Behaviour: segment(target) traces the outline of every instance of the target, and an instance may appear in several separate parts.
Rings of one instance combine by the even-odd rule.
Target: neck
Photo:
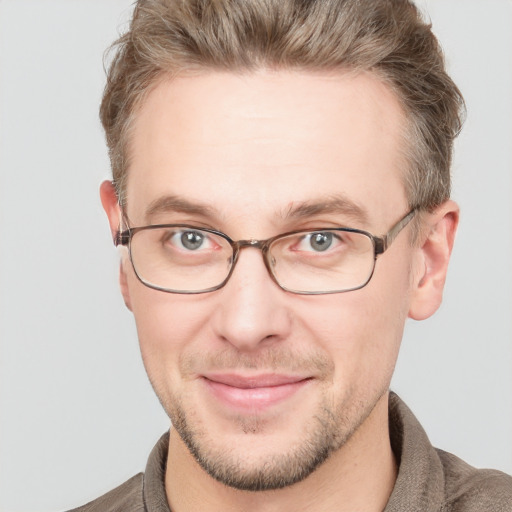
[[[254,492],[242,491],[228,487],[209,476],[197,463],[174,429],[171,430],[166,478],[166,490],[169,503],[173,512],[190,512],[200,510],[204,512],[226,512],[231,510],[253,512],[280,512],[289,510],[315,512],[383,512],[395,483],[397,472],[396,462],[390,446],[388,423],[388,393],[379,400],[373,411],[345,445],[336,452],[305,480],[280,490]]]

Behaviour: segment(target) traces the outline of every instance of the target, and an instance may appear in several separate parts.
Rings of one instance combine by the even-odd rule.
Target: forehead
[[[224,221],[231,218],[271,218],[284,210],[341,196],[367,212],[370,219],[385,217],[392,204],[394,210],[406,207],[401,177],[404,165],[401,151],[404,117],[398,101],[388,87],[370,74],[316,73],[262,70],[256,73],[240,74],[214,72],[178,77],[160,83],[148,96],[135,118],[130,145],[130,166],[128,170],[127,197],[129,217],[143,223],[152,205],[170,196],[206,206]]]

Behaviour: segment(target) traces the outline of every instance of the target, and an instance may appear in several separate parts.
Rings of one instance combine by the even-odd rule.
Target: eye
[[[328,249],[332,245],[333,239],[333,233],[328,233],[322,232],[324,233],[314,233],[309,236],[309,243],[312,248],[316,251],[324,251]]]
[[[302,251],[319,252],[324,252],[331,248],[337,247],[342,241],[339,236],[332,232],[325,231],[323,232],[314,232],[304,235],[296,246],[296,250]]]
[[[191,250],[195,250],[201,247],[203,243],[205,238],[203,234],[196,231],[188,231],[181,234],[180,239],[181,244],[186,248]]]
[[[173,245],[180,249],[184,249],[188,251],[196,251],[200,249],[211,249],[214,245],[206,233],[194,230],[187,230],[185,231],[175,231],[168,237],[168,241]]]

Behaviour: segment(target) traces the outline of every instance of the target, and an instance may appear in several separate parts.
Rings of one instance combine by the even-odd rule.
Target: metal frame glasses
[[[385,252],[397,236],[411,221],[417,210],[414,208],[398,221],[385,235],[376,236],[364,230],[349,228],[319,228],[287,232],[264,240],[233,240],[226,234],[216,230],[184,224],[162,224],[128,228],[116,235],[114,242],[116,246],[127,246],[133,268],[138,279],[148,287],[168,293],[193,294],[208,293],[222,288],[233,274],[241,249],[249,247],[261,250],[265,266],[273,281],[282,289],[292,293],[308,295],[339,293],[360,289],[367,285],[374,273],[377,257]],[[209,238],[210,245],[216,244],[220,249],[194,252],[193,244]],[[305,240],[316,245],[317,250],[298,251],[296,246]],[[205,286],[195,286],[188,289],[177,282],[187,280],[199,283],[203,278]],[[175,250],[178,242],[182,246],[184,241],[193,245],[187,251]],[[336,244],[335,250],[330,252],[324,248],[326,241],[331,245],[333,238]],[[174,282],[173,286],[164,286],[164,278]],[[181,240],[175,241],[177,234],[181,234]],[[157,251],[149,252],[153,245]],[[156,252],[160,260],[156,262]],[[208,255],[202,259],[198,255]],[[337,255],[333,261],[331,254]],[[352,259],[347,258],[348,253]]]

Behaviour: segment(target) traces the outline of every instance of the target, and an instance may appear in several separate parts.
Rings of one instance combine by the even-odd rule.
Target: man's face
[[[406,229],[378,261],[372,281],[361,290],[328,295],[298,295],[283,291],[270,278],[258,249],[244,248],[232,276],[223,289],[200,295],[171,294],[147,288],[138,281],[128,260],[123,261],[122,272],[125,299],[135,316],[144,362],[151,381],[175,428],[181,439],[211,475],[230,486],[251,489],[283,487],[308,476],[329,454],[338,453],[355,430],[369,422],[376,410],[383,410],[411,299],[415,254]],[[387,87],[372,76],[261,71],[253,74],[205,73],[161,83],[149,95],[136,118],[131,144],[126,213],[131,226],[180,223],[222,231],[234,239],[265,239],[287,231],[323,227],[355,227],[381,235],[408,211],[401,176],[404,168],[400,135],[405,122],[397,101]],[[337,208],[325,207],[338,198]]]

